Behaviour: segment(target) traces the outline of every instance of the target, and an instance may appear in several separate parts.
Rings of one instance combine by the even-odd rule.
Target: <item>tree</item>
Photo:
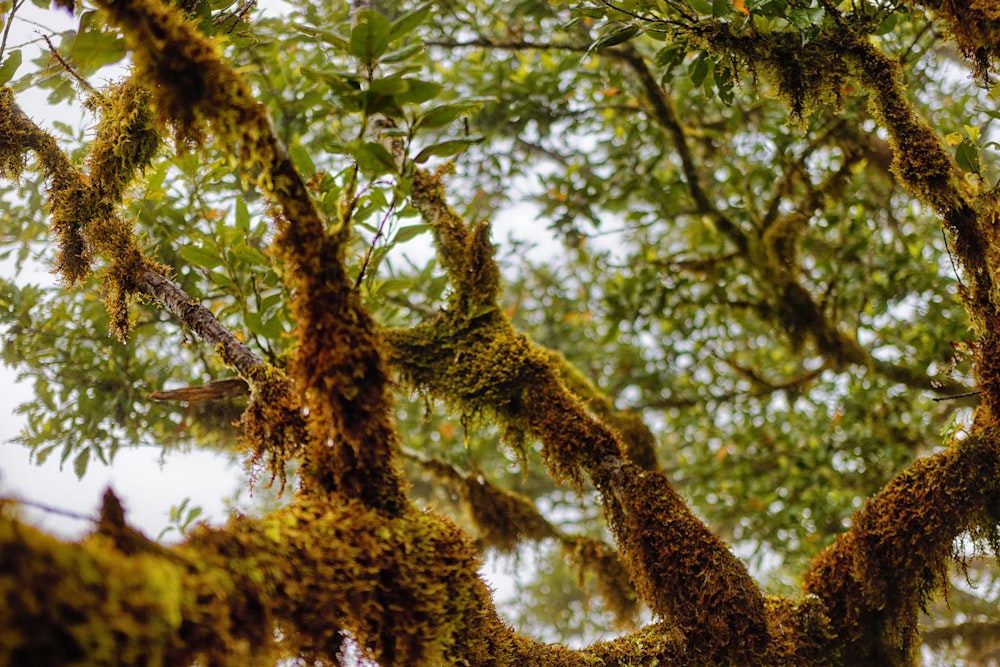
[[[175,547],[154,543],[132,527],[110,491],[93,534],[77,544],[61,542],[21,523],[10,505],[0,519],[0,664],[242,664],[374,662],[386,665],[912,665],[933,652],[972,664],[995,664],[1000,648],[994,567],[1000,517],[1000,287],[992,123],[1000,10],[992,3],[799,0],[442,1],[405,7],[310,3],[279,19],[251,20],[253,2],[99,0],[94,7],[58,1],[80,19],[27,74],[15,45],[0,47],[0,174],[19,186],[1,201],[7,256],[51,258],[63,289],[3,282],[4,358],[35,384],[23,441],[40,461],[55,451],[79,471],[135,442],[227,448],[250,459],[255,484],[277,483],[284,501],[221,527],[195,526]],[[478,572],[483,552],[519,552],[539,566],[523,583],[528,619],[548,618],[544,644],[503,622]],[[538,221],[557,232],[566,250],[558,261],[534,263],[493,244],[489,219],[502,216],[520,189],[529,191]],[[82,98],[97,125],[82,137],[64,123],[44,131],[17,104],[26,89],[47,90],[53,102]],[[128,55],[128,77],[96,87],[97,70]],[[423,263],[399,246],[430,236],[437,256]],[[622,634],[571,649],[612,625]]]

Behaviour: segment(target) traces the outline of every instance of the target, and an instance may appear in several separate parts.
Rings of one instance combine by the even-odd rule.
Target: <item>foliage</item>
[[[104,0],[71,8],[78,23],[32,63],[9,31],[0,50],[0,173],[16,185],[0,201],[3,258],[47,261],[64,284],[48,289],[15,277],[0,284],[3,359],[34,385],[21,441],[39,462],[56,452],[80,474],[126,445],[204,446],[245,454],[261,482],[294,474],[286,503],[220,528],[192,527],[198,513],[182,501],[173,516],[182,544],[169,550],[129,529],[110,495],[94,537],[60,561],[58,579],[94,572],[87,596],[116,590],[139,608],[147,595],[158,620],[133,636],[163,638],[164,654],[180,660],[346,660],[345,639],[383,664],[917,664],[921,650],[982,665],[995,653],[997,548],[1000,270],[994,142],[997,11],[988,3],[797,0],[445,1],[403,5],[307,3],[275,18],[240,0]],[[532,642],[501,624],[476,573],[477,550],[514,554],[524,632],[588,649],[576,652]],[[16,105],[27,91],[45,91],[51,104],[79,101],[95,119],[92,133],[58,122],[43,132]],[[23,538],[0,521],[2,571],[24,566],[29,581],[49,582],[31,554],[60,554],[60,545],[38,534]],[[528,216],[527,235],[545,241],[545,257],[491,231]],[[33,650],[14,624],[0,638],[0,665]],[[200,608],[194,592],[207,585],[232,596],[232,611]],[[201,613],[223,632],[185,636],[182,624]],[[959,589],[946,608],[934,603],[951,577]],[[126,78],[102,84],[102,67],[118,63]],[[150,657],[131,642],[119,653],[138,663]],[[19,4],[6,3],[6,21],[17,30]],[[417,512],[427,502],[452,517]],[[982,586],[962,584],[971,569]]]

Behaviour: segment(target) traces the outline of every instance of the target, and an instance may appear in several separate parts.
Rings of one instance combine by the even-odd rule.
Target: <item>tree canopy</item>
[[[59,277],[59,287],[31,285],[27,274],[0,281],[3,357],[34,388],[19,443],[84,471],[130,445],[216,448],[247,460],[247,484],[281,495],[220,525],[187,525],[179,543],[163,545],[136,531],[110,489],[91,535],[66,543],[19,522],[16,503],[0,504],[0,665],[231,665],[835,665],[998,664],[1000,643],[996,556],[1000,541],[1000,175],[995,168],[1000,7],[996,2],[845,0],[438,0],[421,4],[323,0],[260,16],[253,0],[56,0],[51,11],[73,14],[77,29],[46,36],[43,56],[24,62],[17,2],[6,0],[0,58],[0,255],[15,263],[42,262]],[[521,603],[500,613],[478,570],[489,553],[509,554]],[[35,122],[19,100],[29,91],[88,111],[87,128]],[[513,218],[560,249],[540,258],[527,241],[495,237],[493,227]],[[116,63],[125,74],[108,82],[101,68]]]

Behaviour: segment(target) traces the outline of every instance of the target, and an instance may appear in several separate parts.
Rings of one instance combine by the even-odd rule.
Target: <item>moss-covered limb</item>
[[[905,188],[939,214],[955,238],[955,252],[980,300],[992,292],[995,281],[988,270],[987,255],[992,242],[983,230],[980,211],[990,203],[979,201],[935,132],[915,111],[906,97],[899,65],[875,47],[860,28],[853,30],[849,20],[842,17],[835,27],[824,28],[815,38],[803,45],[801,36],[794,31],[763,35],[747,32],[735,33],[730,24],[702,20],[685,31],[685,35],[713,54],[737,58],[748,70],[774,81],[794,117],[801,119],[823,104],[839,108],[845,83],[853,79],[869,96],[869,107],[876,122],[887,131],[893,158],[891,171]]]
[[[302,412],[302,400],[294,392],[290,378],[282,371],[267,363],[218,321],[212,312],[194,300],[175,282],[155,271],[144,271],[140,276],[137,286],[140,291],[164,307],[217,351],[227,365],[236,370],[249,386],[251,392],[250,401],[240,419],[242,445],[250,455],[251,465],[265,467],[272,477],[285,483],[285,464],[292,459],[301,457],[308,438],[306,419]]]
[[[939,214],[953,239],[953,254],[964,270],[965,280],[961,293],[973,327],[980,336],[975,368],[977,383],[981,391],[980,407],[977,413],[977,424],[992,428],[1000,416],[1000,351],[1000,259],[1000,234],[996,225],[998,206],[996,194],[978,191],[964,179],[939,138],[926,122],[916,114],[904,95],[897,65],[868,43],[858,45],[851,51],[853,68],[858,79],[870,93],[869,105],[876,120],[887,130],[894,155],[893,172],[910,191]]]
[[[512,324],[495,306],[497,270],[490,245],[446,205],[441,175],[421,173],[415,178],[411,197],[426,221],[438,230],[437,247],[457,296],[439,317],[414,328],[387,332],[392,362],[408,384],[469,414],[495,417],[506,434],[528,434],[542,442],[542,458],[555,479],[579,485],[588,474],[600,493],[609,522],[637,590],[653,611],[682,627],[707,658],[746,660],[757,657],[768,642],[762,594],[744,567],[702,521],[696,518],[662,473],[646,471],[629,461],[619,435],[588,410],[579,397],[567,389],[559,368],[546,352],[515,331]]]
[[[201,663],[217,665],[274,665],[279,658],[298,656],[335,664],[346,632],[356,640],[368,656],[388,667],[453,665],[554,665],[571,667],[602,664],[585,653],[539,644],[513,633],[494,612],[486,585],[479,578],[475,549],[457,528],[442,518],[412,510],[394,519],[346,498],[334,506],[325,501],[286,508],[260,520],[235,519],[224,529],[197,528],[185,544],[169,550],[148,542],[107,511],[98,532],[79,543],[64,544],[8,517],[0,517],[0,661],[0,665],[61,664],[174,665]],[[280,629],[282,640],[275,642],[275,629]]]
[[[490,238],[490,227],[486,220],[470,228],[446,202],[443,178],[448,170],[442,170],[432,173],[418,169],[414,176],[411,192],[411,202],[434,232],[437,251],[443,265],[448,272],[453,290],[452,297],[453,307],[472,315],[478,314],[489,308],[495,308],[500,289],[500,273],[494,258],[494,250]]]
[[[654,470],[659,468],[656,456],[656,438],[637,412],[629,410],[618,410],[612,399],[600,390],[558,351],[549,349],[545,352],[559,372],[567,388],[583,400],[588,409],[619,434],[628,457],[633,463],[647,470]]]
[[[380,341],[343,264],[343,245],[350,231],[346,225],[334,225],[331,231],[313,203],[303,179],[275,133],[265,106],[254,99],[250,87],[236,71],[223,60],[216,45],[197,30],[180,11],[157,0],[105,0],[101,3],[111,22],[124,30],[138,75],[155,82],[156,104],[164,121],[174,124],[179,140],[201,142],[209,129],[223,146],[237,147],[242,167],[276,204],[279,232],[276,243],[287,266],[298,345],[289,370],[309,412],[309,439],[301,471],[307,488],[320,493],[341,492],[392,512],[405,507],[404,482],[394,461],[397,436],[389,419],[391,398],[388,392]]]
[[[992,0],[923,0],[912,4],[921,5],[932,11],[933,20],[944,24],[948,32],[955,40],[961,53],[973,63],[977,80],[985,84],[989,82],[989,74],[997,70],[996,60],[1000,57],[1000,7]]]
[[[404,456],[417,462],[437,480],[459,495],[464,510],[476,530],[477,542],[484,547],[504,552],[512,552],[524,541],[556,540],[582,585],[585,579],[592,576],[598,597],[624,628],[634,622],[640,606],[626,569],[619,558],[616,549],[597,539],[567,533],[548,521],[529,498],[494,484],[482,474],[461,469],[448,462],[417,451],[403,448]]]
[[[99,532],[77,544],[66,544],[8,518],[0,518],[0,590],[5,604],[0,605],[0,665],[57,665],[80,664],[152,665],[191,664],[201,658],[218,665],[273,665],[277,652],[271,647],[273,631],[250,603],[252,599],[234,577],[221,575],[203,561],[138,549],[127,555],[119,546],[122,538]]]
[[[997,523],[1000,516],[1000,443],[993,437],[975,437],[930,457],[920,459],[893,480],[854,516],[852,528],[815,559],[804,579],[805,589],[823,599],[834,628],[839,628],[837,640],[846,655],[859,656],[860,664],[913,665],[918,647],[918,612],[945,583],[948,561],[953,554],[953,540],[964,532],[986,541],[995,549],[999,546]]]
[[[555,478],[579,484],[587,473],[600,491],[610,526],[641,598],[658,614],[683,628],[705,656],[739,661],[757,656],[768,641],[762,595],[744,567],[692,512],[661,473],[645,471],[628,461],[617,434],[594,416],[566,386],[548,355],[515,332],[511,323],[496,310],[470,322],[465,316],[445,313],[436,321],[409,330],[388,332],[393,362],[409,385],[468,413],[494,416],[506,431],[525,431],[542,442],[542,458]]]
[[[832,636],[828,618],[824,615],[822,603],[814,595],[798,601],[768,596],[765,601],[771,639],[767,652],[752,662],[732,662],[716,660],[694,651],[682,632],[667,624],[650,625],[638,631],[611,641],[596,643],[587,650],[602,658],[606,665],[632,666],[637,664],[648,665],[684,665],[688,667],[719,667],[723,665],[765,665],[769,667],[829,667],[843,664],[841,657],[830,642]],[[644,661],[636,662],[634,655],[640,646]]]
[[[10,89],[0,90],[0,168],[4,177],[17,178],[25,163],[25,153],[32,150],[38,156],[48,187],[51,225],[58,242],[57,271],[68,286],[78,285],[89,275],[95,256],[102,255],[107,264],[99,274],[102,293],[110,316],[112,332],[124,339],[130,328],[128,308],[137,293],[136,280],[143,270],[163,271],[162,267],[146,257],[130,223],[123,220],[115,211],[124,187],[151,159],[158,145],[155,133],[150,131],[143,110],[143,99],[130,82],[111,89],[98,106],[103,114],[97,138],[91,148],[88,164],[95,170],[90,177],[84,176],[69,160],[51,136],[42,130],[18,107]],[[132,106],[133,117],[115,130],[104,117],[120,113],[127,104]]]
[[[560,531],[545,518],[529,498],[519,493],[497,486],[482,474],[462,469],[442,459],[403,447],[403,455],[416,462],[437,481],[445,485],[458,495],[463,509],[475,528],[477,540],[482,546],[502,552],[513,552],[522,541],[539,541],[560,536]]]

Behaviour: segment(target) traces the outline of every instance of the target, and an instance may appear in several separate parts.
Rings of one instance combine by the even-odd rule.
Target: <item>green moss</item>
[[[852,529],[816,558],[804,580],[804,588],[822,599],[844,655],[857,656],[860,664],[913,665],[919,646],[918,620],[921,609],[945,585],[948,561],[953,555],[952,537],[961,532],[987,535],[994,524],[989,510],[996,502],[995,480],[1000,467],[1000,452],[994,439],[971,438],[960,445],[918,461],[894,479],[854,517]]]
[[[432,174],[420,169],[414,175],[411,191],[411,196],[414,204],[434,231],[436,246],[442,264],[448,272],[452,288],[451,309],[474,317],[496,308],[496,300],[500,292],[500,273],[494,257],[495,249],[490,238],[490,224],[484,221],[470,227],[447,205],[443,178],[452,168],[446,167]]]
[[[160,147],[160,136],[154,122],[154,115],[148,90],[139,84],[135,78],[130,78],[105,93],[93,95],[87,104],[101,114],[94,140],[89,149],[87,161],[88,171],[92,185],[100,190],[102,199],[119,202],[126,187],[148,167]]]
[[[269,365],[263,365],[254,369],[248,379],[251,389],[251,398],[240,419],[241,443],[245,450],[250,452],[250,465],[254,468],[264,468],[270,475],[271,483],[277,478],[283,491],[286,481],[286,465],[303,454],[305,445],[308,441],[305,416],[301,402],[292,390],[290,380],[278,369]]]

